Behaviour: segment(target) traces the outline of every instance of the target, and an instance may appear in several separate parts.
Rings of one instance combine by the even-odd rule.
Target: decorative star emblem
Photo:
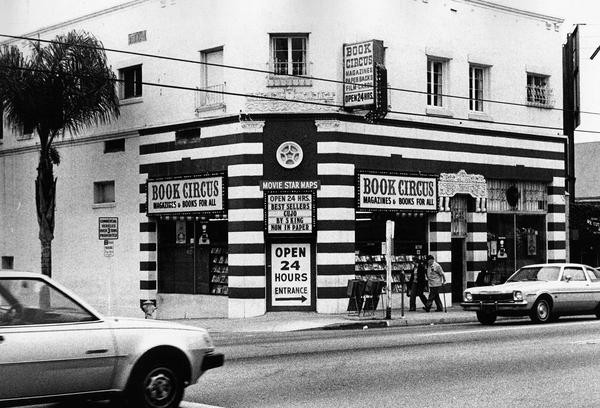
[[[303,158],[303,152],[301,148],[297,143],[290,141],[281,144],[277,151],[277,159],[279,163],[282,167],[291,169],[297,167],[301,162]]]

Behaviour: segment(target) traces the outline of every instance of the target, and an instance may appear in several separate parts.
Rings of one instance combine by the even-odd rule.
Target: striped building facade
[[[539,248],[540,261],[565,262],[565,227],[563,138],[442,125],[419,124],[387,119],[378,124],[367,124],[350,115],[340,114],[268,115],[254,117],[253,121],[240,121],[236,118],[191,123],[168,128],[146,129],[140,135],[140,302],[162,299],[158,276],[163,272],[157,266],[158,245],[156,219],[146,216],[146,180],[159,177],[210,174],[223,171],[226,176],[227,196],[225,211],[229,273],[228,280],[229,291],[225,303],[222,296],[198,295],[199,297],[218,298],[218,302],[205,301],[202,307],[213,315],[244,317],[260,315],[272,309],[268,295],[270,274],[269,255],[271,239],[265,228],[265,192],[261,188],[261,181],[278,179],[295,180],[317,179],[320,185],[316,193],[316,230],[310,245],[316,256],[311,275],[316,287],[316,303],[308,309],[322,313],[343,313],[348,305],[347,282],[355,277],[355,259],[357,252],[357,171],[382,171],[405,174],[462,175],[475,174],[482,180],[495,180],[499,183],[542,183],[546,190],[545,205],[532,214],[543,218],[545,227],[543,248]],[[422,254],[432,254],[446,272],[448,284],[446,288],[448,302],[454,300],[449,293],[460,293],[474,281],[479,271],[489,266],[488,220],[490,213],[505,204],[492,202],[493,197],[475,197],[466,190],[453,196],[438,196],[437,212],[422,215],[427,241]],[[276,146],[287,140],[296,141],[305,152],[302,170],[278,169],[274,159]],[[461,271],[453,263],[454,217],[451,203],[459,197],[465,197],[466,207]],[[198,127],[198,141],[182,143],[177,141],[177,131]],[[400,224],[413,215],[399,212],[388,217]],[[156,304],[163,314],[182,314],[176,306],[170,313],[165,302]],[[528,213],[515,207],[507,211],[495,211],[503,216]]]

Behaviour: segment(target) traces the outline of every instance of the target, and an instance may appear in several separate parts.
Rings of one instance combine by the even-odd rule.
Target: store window
[[[487,206],[488,212],[507,212],[512,211],[535,212],[546,212],[547,208],[547,184],[542,182],[514,181],[491,179],[487,179],[487,186],[488,195]]]
[[[163,293],[198,294],[228,295],[228,265],[227,242],[227,220],[190,220],[182,219],[180,220],[159,220],[158,225],[158,292]]]
[[[368,280],[385,280],[386,272],[385,244],[386,240],[386,220],[372,213],[367,213],[357,218],[356,234],[355,267],[355,272],[357,279]],[[402,216],[393,218],[395,222],[394,241],[394,248],[392,261],[392,292],[400,292],[401,286],[402,272],[408,273],[413,267],[411,263],[413,256],[426,256],[428,223],[426,216],[415,216],[406,213]]]
[[[488,271],[492,273],[494,283],[504,282],[508,277],[518,269],[527,265],[546,262],[546,257],[545,214],[500,214],[488,213],[487,227],[488,231]]]
[[[121,81],[121,99],[126,99],[140,97],[142,96],[142,64],[124,68],[119,70],[119,78]]]

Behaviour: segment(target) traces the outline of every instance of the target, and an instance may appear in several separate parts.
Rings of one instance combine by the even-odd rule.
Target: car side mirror
[[[570,275],[565,275],[565,278],[566,282],[570,282],[572,280],[572,276]]]

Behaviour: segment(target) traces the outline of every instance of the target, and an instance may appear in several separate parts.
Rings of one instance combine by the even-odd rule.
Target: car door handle
[[[4,336],[0,335],[0,343],[4,342]]]
[[[87,349],[86,354],[100,354],[107,353],[108,351],[108,349],[97,349],[93,350],[88,350]]]

